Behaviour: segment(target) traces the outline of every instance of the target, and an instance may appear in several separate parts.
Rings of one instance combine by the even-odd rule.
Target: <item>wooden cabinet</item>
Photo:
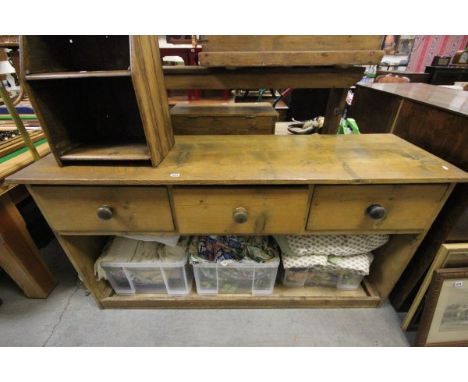
[[[42,211],[55,230],[59,241],[84,282],[101,307],[116,308],[182,307],[186,308],[209,307],[373,307],[386,299],[457,182],[468,182],[468,174],[391,134],[336,136],[316,135],[308,137],[288,136],[177,136],[174,148],[158,167],[130,166],[96,166],[91,170],[84,165],[57,167],[52,158],[47,157],[10,177],[9,182],[27,184]],[[106,281],[97,281],[94,276],[94,263],[110,236],[124,233],[179,234],[251,234],[360,233],[386,233],[391,235],[390,241],[376,251],[370,274],[357,290],[345,291],[327,288],[287,288],[277,285],[272,296],[223,295],[219,296],[201,296],[193,292],[184,298],[156,294],[129,296],[117,296]],[[365,214],[371,204],[381,204],[385,210],[384,219],[377,221]]]
[[[133,162],[158,165],[174,144],[166,92],[161,68],[157,38],[153,36],[22,36],[21,45],[22,79],[52,151],[60,165],[78,162],[93,164],[100,162]]]
[[[451,166],[456,166],[467,172],[468,168],[468,92],[425,84],[386,84],[358,85],[349,115],[357,120],[362,133],[392,133],[425,150],[449,162]],[[458,184],[432,226],[430,231],[418,249],[416,254],[392,293],[391,299],[394,306],[401,311],[407,310],[420,283],[441,245],[447,241],[468,241],[467,221],[468,211],[468,184]]]

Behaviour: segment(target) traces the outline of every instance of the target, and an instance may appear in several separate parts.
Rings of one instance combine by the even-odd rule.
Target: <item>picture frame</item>
[[[468,346],[468,268],[448,268],[435,271],[428,293],[427,298],[416,339],[415,346]]]
[[[432,277],[435,271],[444,268],[451,268],[468,267],[468,243],[453,243],[449,244],[443,244],[439,249],[410,307],[402,323],[401,328],[404,330],[408,330],[413,323],[418,314],[417,314],[421,309],[422,302],[431,283]]]

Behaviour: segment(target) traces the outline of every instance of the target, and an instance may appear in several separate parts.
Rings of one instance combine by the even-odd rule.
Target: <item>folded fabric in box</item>
[[[324,255],[319,255],[297,256],[290,256],[282,253],[282,260],[284,269],[295,268],[304,268],[323,267],[327,266],[328,262],[328,256]]]
[[[389,235],[375,234],[370,235],[297,235],[275,236],[275,239],[278,243],[283,254],[287,256],[325,255],[344,256],[351,256],[370,252],[387,243],[389,239]]]
[[[144,263],[146,264],[168,262],[173,262],[181,260],[186,256],[187,249],[189,242],[189,237],[181,236],[176,246],[169,246],[156,242],[142,241],[121,237],[116,237],[108,241],[101,255],[96,261],[94,265],[94,270],[98,280],[102,279],[106,279],[106,273],[102,267],[103,264],[108,263],[118,264],[119,263]]]
[[[348,256],[304,255],[306,256],[282,256],[283,266],[285,269],[304,268],[337,272],[350,272],[361,275],[368,275],[373,257],[371,253]]]
[[[189,249],[191,260],[192,263],[213,262],[224,264],[228,264],[234,262],[252,262],[263,263],[279,257],[279,249],[276,243],[272,238],[263,236],[251,236],[247,237],[230,235],[226,236],[212,236],[202,236],[192,238]]]

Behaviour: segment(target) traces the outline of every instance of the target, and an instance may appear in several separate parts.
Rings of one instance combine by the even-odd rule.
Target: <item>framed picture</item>
[[[468,268],[438,269],[434,274],[428,293],[416,340],[416,346],[468,346]]]
[[[430,285],[433,273],[438,269],[447,268],[451,268],[468,267],[468,243],[455,243],[451,244],[442,244],[435,257],[412,303],[402,323],[402,329],[406,330],[412,326],[414,320],[418,315],[419,310],[420,312],[421,303]]]

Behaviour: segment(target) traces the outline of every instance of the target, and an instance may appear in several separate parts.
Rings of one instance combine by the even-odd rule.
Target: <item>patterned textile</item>
[[[456,51],[464,49],[468,43],[468,36],[464,35],[432,35],[420,35],[415,38],[414,46],[412,50],[407,69],[408,72],[424,72],[426,66],[430,66],[435,55],[436,56],[453,56],[456,52]]]
[[[279,243],[282,253],[286,256],[327,255],[342,256],[350,256],[370,252],[385,244],[389,239],[389,235],[375,235],[297,235],[275,236],[275,240]]]
[[[298,268],[307,268],[317,270],[340,272],[345,272],[343,271],[352,272],[361,275],[368,275],[373,256],[371,253],[367,253],[358,255],[346,256],[307,255],[305,256],[282,256],[283,266],[285,269]]]
[[[318,255],[296,256],[288,256],[283,253],[282,254],[283,267],[286,269],[291,268],[300,268],[321,267],[325,267],[328,263],[327,257],[329,256],[324,255]]]
[[[279,249],[276,243],[272,238],[263,236],[251,236],[247,237],[239,236],[202,236],[193,238],[189,248],[190,255],[192,263],[209,262],[215,262],[225,264],[233,262],[252,262],[263,263],[279,257]]]

